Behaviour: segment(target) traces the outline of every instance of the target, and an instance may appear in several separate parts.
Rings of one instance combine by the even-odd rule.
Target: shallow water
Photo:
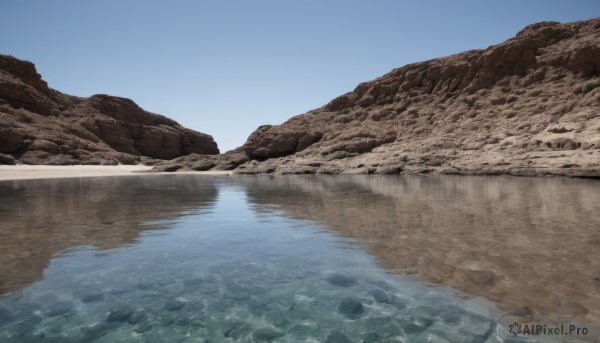
[[[186,175],[148,176],[0,182],[0,295],[0,341],[21,342],[503,342],[537,341],[508,333],[507,322],[577,323],[594,329],[600,287],[594,282],[600,271],[598,255],[599,184],[588,180],[438,177],[216,177]],[[594,330],[581,339],[593,341]],[[539,341],[551,341],[553,337],[537,337]]]

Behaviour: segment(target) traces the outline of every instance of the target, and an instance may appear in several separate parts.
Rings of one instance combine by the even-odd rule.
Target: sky
[[[266,124],[277,125],[294,116],[322,106],[334,98],[354,89],[359,83],[373,79],[403,65],[497,44],[513,36],[526,25],[545,20],[564,22],[600,17],[600,1],[507,0],[501,1],[479,1],[305,0],[218,0],[210,1],[104,0],[100,1],[82,0],[0,0],[0,53],[35,62],[38,71],[51,87],[67,94],[86,97],[95,94],[107,94],[129,98],[148,111],[165,115],[192,129],[212,135],[222,152],[239,147],[258,126]]]

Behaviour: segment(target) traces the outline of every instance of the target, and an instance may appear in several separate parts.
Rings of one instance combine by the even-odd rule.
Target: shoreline
[[[32,180],[41,179],[96,177],[148,175],[177,175],[186,174],[209,175],[303,175],[301,174],[291,173],[271,174],[267,173],[241,172],[234,170],[229,170],[225,171],[221,170],[197,171],[184,169],[173,172],[167,172],[163,171],[155,172],[150,172],[154,166],[138,165],[57,165],[29,165],[21,164],[19,165],[0,165],[0,181]],[[600,175],[572,175],[547,172],[533,172],[528,173],[508,172],[490,172],[489,170],[485,172],[479,172],[475,170],[461,170],[457,172],[427,173],[412,172],[395,174],[396,175],[447,175],[470,176],[498,176],[521,177],[532,177],[536,178],[545,177],[557,177],[576,178],[600,180]],[[335,175],[369,175],[358,173],[340,173]],[[326,173],[315,173],[313,174],[330,175]],[[388,175],[386,174],[373,174],[376,175]]]
[[[54,166],[47,165],[0,165],[0,181],[30,180],[39,179],[68,178],[91,177],[125,176],[140,175],[155,175],[174,174],[165,172],[153,173],[145,173],[153,168],[153,166],[137,165],[120,165],[114,166],[82,165]],[[185,172],[189,174],[214,175],[226,175],[233,174],[229,171],[209,172]]]

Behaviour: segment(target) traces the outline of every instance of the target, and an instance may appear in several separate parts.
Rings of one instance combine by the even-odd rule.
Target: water
[[[570,337],[571,341],[594,339],[599,289],[595,279],[600,271],[598,256],[599,184],[589,180],[437,177],[215,177],[184,175],[151,176],[0,182],[0,307],[0,342],[513,342],[553,341],[553,336],[535,339],[509,335],[507,324],[517,322],[570,323],[587,326],[592,332],[584,337]]]

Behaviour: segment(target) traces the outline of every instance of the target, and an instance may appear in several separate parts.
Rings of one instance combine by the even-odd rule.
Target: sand
[[[52,178],[92,177],[118,176],[137,175],[150,170],[153,166],[135,165],[101,166],[91,165],[56,166],[37,165],[0,165],[0,181],[9,180],[43,179]],[[190,174],[218,175],[227,175],[232,173],[228,171],[221,171],[219,172],[187,172]],[[153,173],[148,175],[164,174],[162,173]]]

